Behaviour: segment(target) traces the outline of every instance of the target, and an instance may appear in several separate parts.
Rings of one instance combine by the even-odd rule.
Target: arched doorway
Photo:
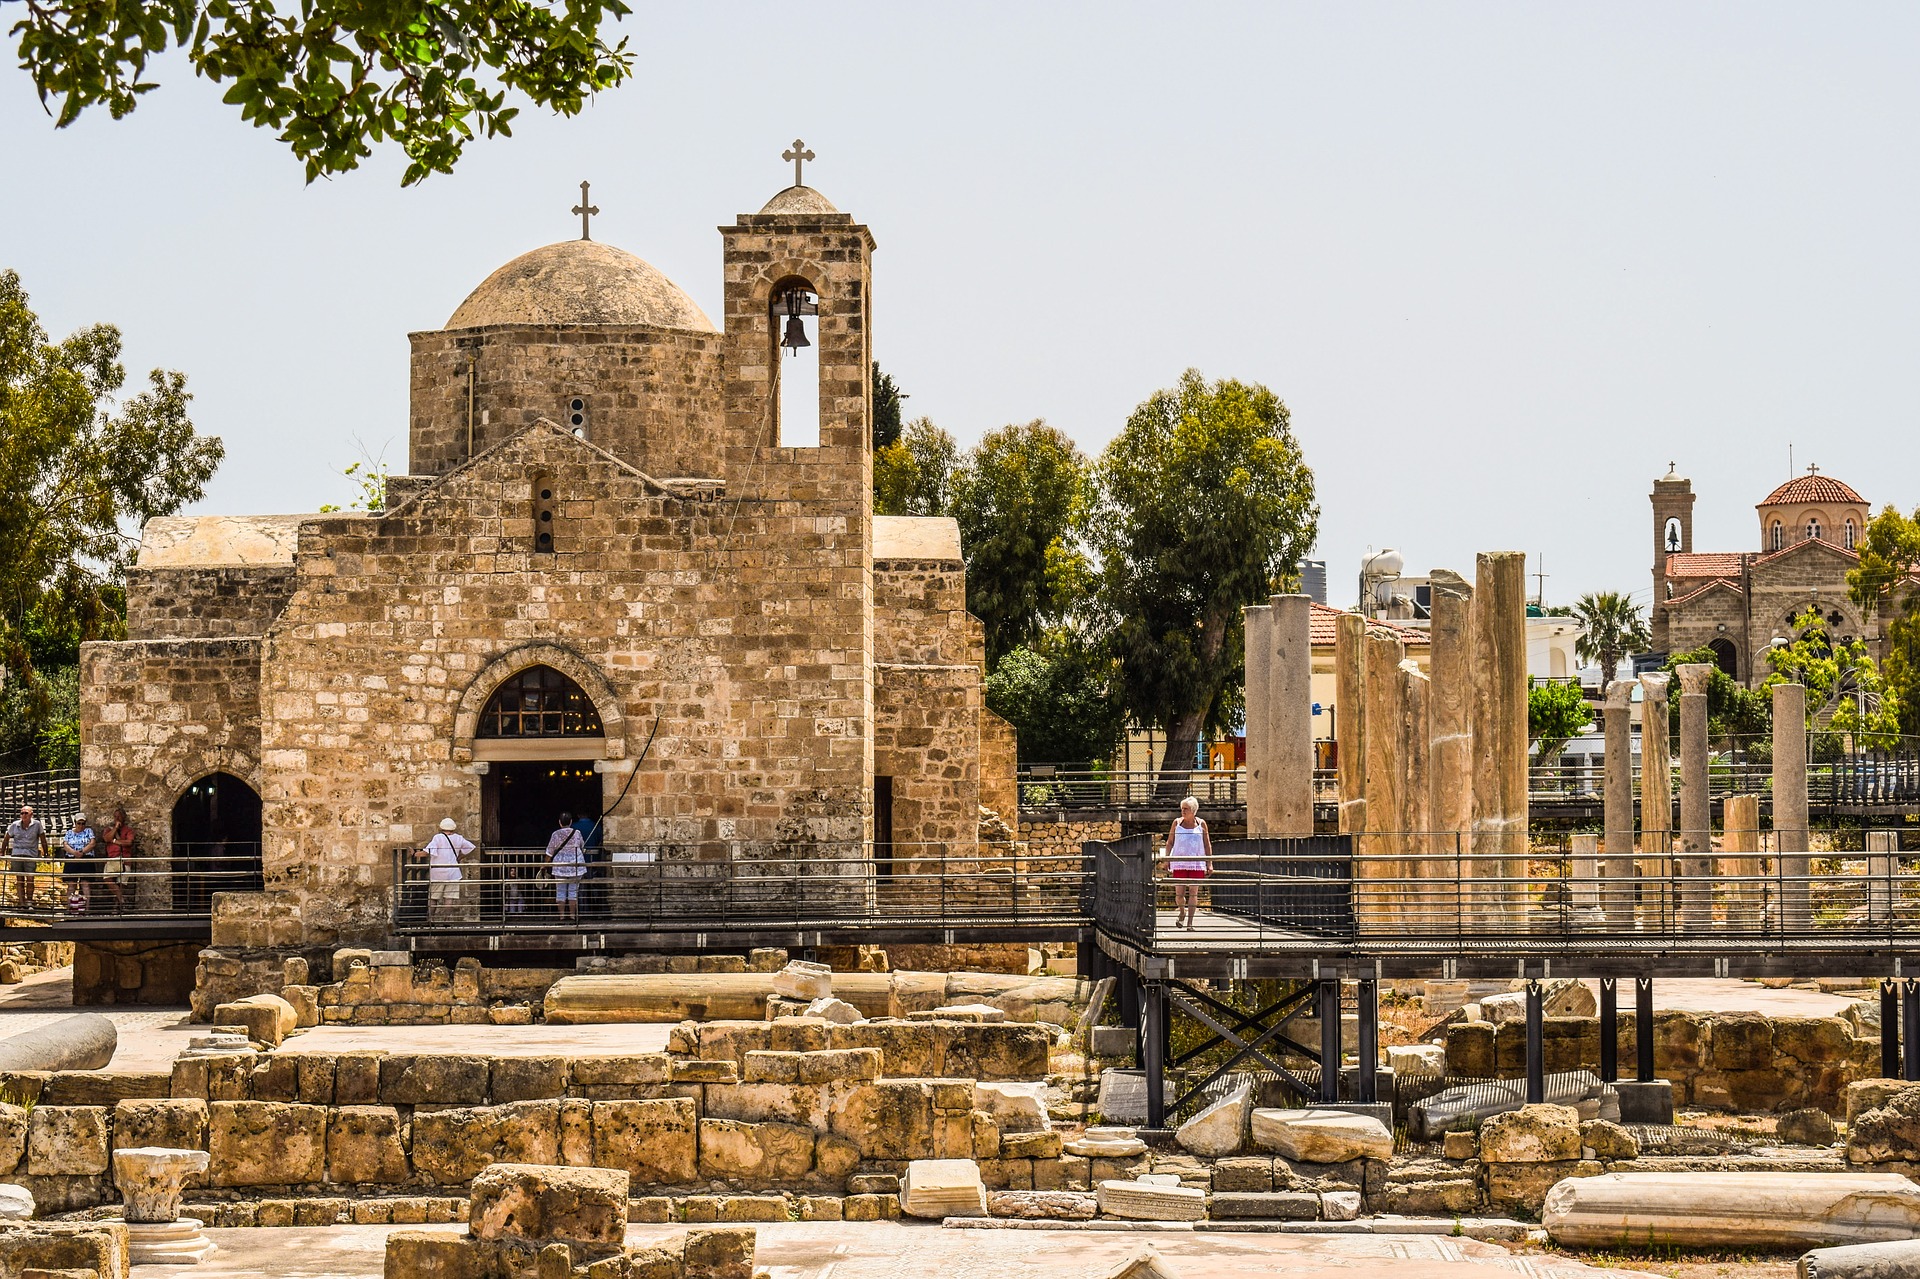
[[[511,675],[497,687],[481,713],[476,734],[476,754],[489,760],[482,787],[482,842],[496,848],[544,848],[560,814],[591,820],[600,818],[601,780],[592,763],[604,755],[604,727],[595,705],[579,684],[558,669],[538,664]]]
[[[1715,664],[1720,671],[1735,679],[1739,679],[1739,655],[1736,646],[1729,640],[1722,636],[1711,640],[1708,646],[1714,656]]]
[[[199,914],[209,911],[212,893],[226,891],[259,891],[263,886],[261,851],[262,818],[260,796],[247,782],[229,773],[215,771],[190,783],[173,805],[170,826],[170,846],[173,863],[173,909]]]

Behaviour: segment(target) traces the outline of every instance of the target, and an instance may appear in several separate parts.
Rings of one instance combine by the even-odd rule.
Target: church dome
[[[1865,504],[1865,499],[1848,485],[1832,477],[1811,470],[1808,474],[1796,477],[1779,486],[1758,505],[1762,507],[1778,505],[1816,503]]]
[[[691,299],[651,264],[623,250],[599,242],[581,239],[558,242],[526,253],[493,272],[463,302],[448,321],[447,330],[510,324],[590,325],[636,324],[708,332],[716,327]]]
[[[839,212],[826,197],[812,188],[802,185],[794,185],[778,193],[760,210],[760,214],[833,214]]]

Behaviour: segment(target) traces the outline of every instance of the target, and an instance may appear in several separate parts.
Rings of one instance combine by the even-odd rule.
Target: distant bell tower
[[[1672,554],[1688,554],[1692,552],[1692,512],[1695,499],[1690,480],[1679,475],[1675,463],[1670,462],[1668,473],[1654,482],[1651,497],[1653,513],[1654,557],[1653,568],[1654,602],[1651,611],[1652,648],[1659,652],[1668,652],[1666,601],[1669,597],[1669,579],[1667,573],[1667,557]]]

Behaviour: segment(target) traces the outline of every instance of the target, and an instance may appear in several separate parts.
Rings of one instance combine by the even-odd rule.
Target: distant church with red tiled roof
[[[1695,552],[1692,537],[1693,486],[1671,466],[1668,474],[1655,482],[1652,489],[1655,599],[1651,617],[1654,649],[1671,653],[1710,647],[1720,668],[1751,687],[1771,673],[1765,654],[1776,638],[1792,638],[1792,619],[1816,607],[1837,636],[1878,639],[1848,593],[1846,573],[1858,564],[1857,548],[1871,514],[1868,503],[1853,487],[1812,467],[1776,488],[1758,504],[1758,551]]]

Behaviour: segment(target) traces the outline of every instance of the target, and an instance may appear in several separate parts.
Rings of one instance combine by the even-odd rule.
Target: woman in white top
[[[547,850],[547,860],[556,885],[556,902],[564,919],[577,920],[579,916],[579,882],[588,869],[581,831],[574,827],[571,813],[561,813],[557,829],[551,834]]]
[[[441,821],[438,832],[431,838],[424,850],[429,865],[428,876],[429,919],[437,920],[460,902],[463,875],[462,860],[474,851],[476,845],[458,834],[457,823],[449,816]]]
[[[1207,825],[1198,815],[1198,800],[1190,796],[1181,801],[1181,815],[1171,827],[1163,849],[1174,884],[1176,904],[1176,927],[1192,929],[1199,900],[1200,883],[1210,871],[1212,854],[1210,836]]]

